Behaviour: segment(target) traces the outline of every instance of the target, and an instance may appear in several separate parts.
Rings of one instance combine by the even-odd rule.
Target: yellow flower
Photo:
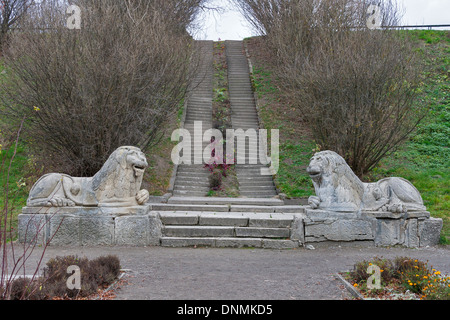
[[[440,275],[441,273],[442,272],[439,271],[435,272],[435,275]]]
[[[353,286],[356,288],[357,286],[358,288],[358,284],[356,282]]]
[[[41,109],[35,106],[33,107],[34,109],[34,111],[39,112],[40,110]]]

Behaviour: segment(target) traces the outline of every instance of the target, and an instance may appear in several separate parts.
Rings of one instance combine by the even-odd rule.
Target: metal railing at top
[[[450,28],[450,24],[441,24],[439,25],[414,25],[396,26],[384,26],[381,28],[390,29],[420,29],[425,28],[429,30],[431,30],[435,28]]]

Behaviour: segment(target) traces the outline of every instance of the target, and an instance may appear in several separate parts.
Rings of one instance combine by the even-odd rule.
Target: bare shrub
[[[48,261],[44,273],[44,282],[42,291],[44,292],[47,298],[58,297],[66,297],[70,298],[83,297],[87,297],[98,292],[99,287],[107,286],[113,283],[120,275],[120,261],[117,256],[110,255],[104,256],[91,260],[85,257],[80,259],[78,256],[59,256]],[[81,290],[74,289],[72,290],[67,288],[67,280],[69,276],[67,272],[69,266],[76,266],[80,268],[81,276]]]
[[[386,154],[393,151],[408,138],[424,115],[426,110],[416,104],[417,88],[421,80],[421,67],[406,37],[401,32],[385,29],[372,29],[367,26],[371,23],[370,1],[340,0],[298,0],[292,1],[260,0],[236,0],[251,19],[265,34],[269,45],[274,51],[277,60],[279,75],[286,94],[290,95],[298,112],[298,116],[308,124],[321,148],[335,151],[343,156],[355,172],[360,176],[374,168]],[[381,25],[385,27],[397,25],[400,18],[400,10],[391,0],[379,0],[378,4],[381,10]]]
[[[170,10],[173,1],[145,1],[79,0],[74,2],[82,9],[80,30],[71,30],[66,27],[68,2],[62,1],[46,1],[34,8],[21,24],[22,30],[13,36],[11,48],[6,52],[5,63],[10,80],[4,86],[3,102],[8,108],[8,115],[16,119],[26,114],[31,118],[27,124],[32,134],[34,149],[41,149],[47,160],[53,157],[56,165],[69,174],[81,176],[91,176],[96,173],[109,155],[119,146],[133,145],[146,150],[159,141],[167,121],[181,106],[190,79],[189,66],[193,52],[192,39],[185,33],[181,33],[178,24],[162,15],[165,10]],[[185,15],[183,22],[189,22]]]
[[[32,2],[31,0],[0,0],[0,54],[8,39],[8,34],[11,29],[17,24],[22,16],[26,13],[28,8]]]

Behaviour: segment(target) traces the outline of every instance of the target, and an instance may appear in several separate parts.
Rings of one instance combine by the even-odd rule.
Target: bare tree
[[[251,21],[266,37],[268,45],[273,49],[276,58],[277,70],[285,91],[292,99],[300,117],[304,119],[313,131],[317,143],[324,149],[334,150],[343,156],[359,176],[371,170],[388,153],[396,149],[414,130],[426,111],[416,103],[417,89],[421,79],[421,67],[404,33],[375,27],[397,25],[402,11],[390,0],[378,0],[375,7],[380,14],[376,19],[377,23],[373,24],[372,0],[235,0]]]
[[[7,41],[7,35],[10,30],[26,12],[31,3],[31,0],[0,0],[0,53],[4,46]]]
[[[33,14],[24,19],[22,31],[13,37],[12,45],[5,55],[6,68],[10,74],[9,81],[4,84],[3,102],[9,109],[8,115],[16,119],[26,114],[31,115],[27,126],[33,134],[34,148],[43,150],[47,159],[53,158],[68,173],[81,176],[91,176],[96,173],[109,155],[118,147],[124,145],[134,145],[146,150],[159,141],[167,121],[181,107],[190,78],[189,67],[192,56],[192,39],[174,27],[173,19],[162,15],[161,10],[168,10],[163,3],[156,1],[79,0],[75,2],[81,9],[81,30],[71,30],[66,27],[68,2],[46,1],[33,10]]]

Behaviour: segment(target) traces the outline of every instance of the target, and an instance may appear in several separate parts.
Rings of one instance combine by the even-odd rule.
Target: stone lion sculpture
[[[333,151],[323,151],[315,154],[311,160],[310,164],[306,171],[311,177],[315,189],[316,195],[309,198],[309,205],[314,209],[322,209],[341,212],[352,212],[361,210],[366,211],[379,211],[399,213],[404,213],[408,211],[426,211],[422,198],[418,190],[408,181],[402,178],[389,178],[383,179],[375,183],[363,183],[354,173],[343,158]]]
[[[146,158],[140,149],[135,147],[120,147],[112,154],[97,174],[91,178],[82,178],[72,177],[65,174],[53,173],[45,175],[38,180],[31,190],[27,202],[27,206],[32,207],[68,207],[81,206],[85,207],[118,206],[120,207],[142,205],[149,199],[149,194],[147,190],[140,190],[145,170],[148,166]]]

